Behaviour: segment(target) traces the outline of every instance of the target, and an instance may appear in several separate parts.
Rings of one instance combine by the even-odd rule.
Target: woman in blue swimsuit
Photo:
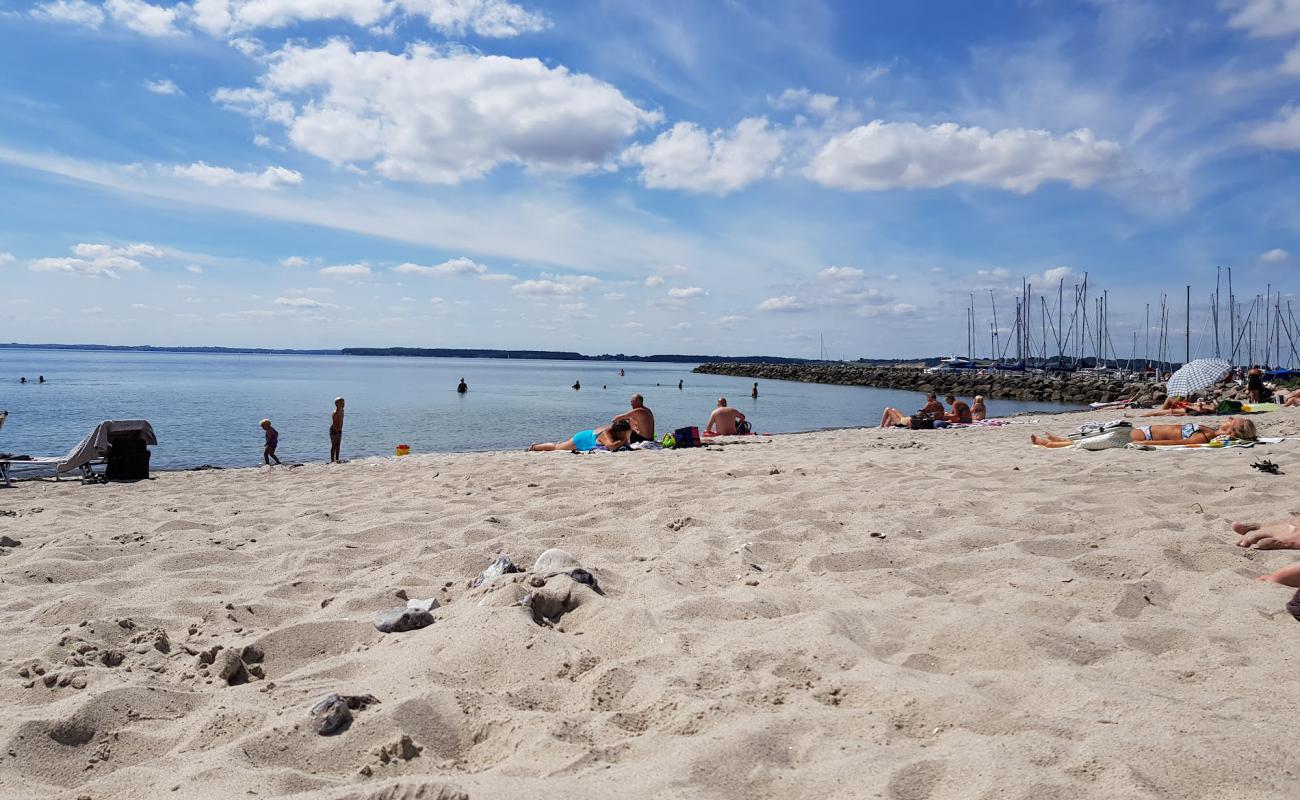
[[[1131,440],[1136,443],[1160,445],[1189,444],[1206,444],[1219,438],[1254,441],[1259,438],[1253,421],[1238,417],[1229,417],[1222,422],[1217,429],[1198,424],[1139,426],[1132,428]],[[1041,436],[1031,435],[1031,442],[1037,445],[1053,448],[1074,446],[1074,440],[1048,433]]]
[[[629,443],[631,435],[631,427],[627,420],[617,420],[607,428],[585,430],[574,434],[569,440],[563,442],[535,443],[529,446],[528,451],[554,451],[589,452],[601,446],[613,451]]]

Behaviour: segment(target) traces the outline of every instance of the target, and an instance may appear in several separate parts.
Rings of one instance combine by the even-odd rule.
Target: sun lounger
[[[0,460],[0,485],[11,487],[13,469],[53,469],[56,480],[62,476],[71,473],[79,473],[83,479],[94,477],[92,465],[102,463],[113,439],[126,436],[143,438],[147,445],[157,445],[157,440],[150,423],[144,420],[113,420],[102,422],[62,458],[44,458]]]

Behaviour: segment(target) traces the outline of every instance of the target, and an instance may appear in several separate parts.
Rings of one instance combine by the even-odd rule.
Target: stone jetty
[[[756,380],[784,380],[814,383],[863,386],[921,392],[950,393],[966,397],[981,395],[988,399],[1002,399],[1083,404],[1135,398],[1140,405],[1161,403],[1164,398],[1164,384],[1101,373],[1078,372],[1074,373],[983,372],[968,370],[929,373],[919,367],[840,364],[814,364],[706,363],[695,368],[694,372],[752,378]]]

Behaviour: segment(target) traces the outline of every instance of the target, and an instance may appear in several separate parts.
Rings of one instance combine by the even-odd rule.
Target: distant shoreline
[[[587,355],[575,352],[560,351],[465,348],[412,348],[408,347],[316,349],[130,345],[27,343],[0,343],[0,350],[38,350],[61,351],[172,353],[189,354],[244,355],[328,355],[332,356],[478,358],[486,359],[674,363],[696,364],[709,362],[722,363],[806,364],[815,362],[809,359],[772,356],[734,356],[667,354],[640,355],[616,354]],[[893,363],[901,359],[865,360],[861,363]]]

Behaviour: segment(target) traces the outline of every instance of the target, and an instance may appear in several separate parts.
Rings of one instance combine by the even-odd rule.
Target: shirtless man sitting
[[[651,410],[644,406],[644,397],[639,393],[633,395],[630,399],[631,410],[612,418],[611,422],[627,421],[631,427],[631,443],[647,441],[653,441],[655,436],[655,425],[654,416]]]
[[[711,432],[720,435],[735,435],[737,431],[737,423],[745,420],[745,415],[736,409],[728,407],[726,397],[720,397],[717,406],[712,413],[706,427],[706,432]]]

